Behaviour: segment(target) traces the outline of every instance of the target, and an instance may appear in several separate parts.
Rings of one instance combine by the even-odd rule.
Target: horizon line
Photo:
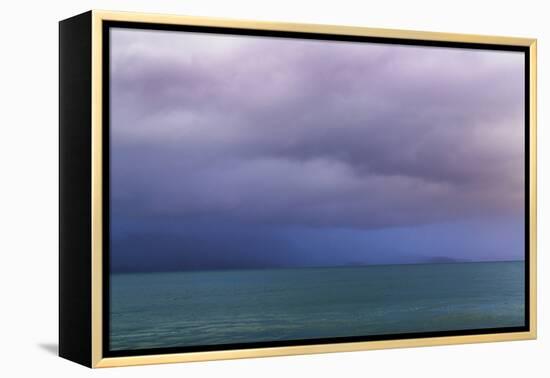
[[[243,268],[223,268],[201,269],[185,269],[163,270],[151,270],[147,271],[143,270],[111,271],[109,273],[110,275],[117,274],[133,274],[142,273],[146,274],[163,273],[200,273],[226,271],[250,271],[273,270],[285,270],[308,269],[322,269],[350,268],[373,267],[395,266],[412,265],[443,265],[466,264],[491,263],[525,262],[525,259],[514,259],[512,260],[495,260],[473,261],[458,261],[436,262],[426,262],[394,263],[353,264],[339,265],[323,265],[307,266],[285,267],[265,267]]]

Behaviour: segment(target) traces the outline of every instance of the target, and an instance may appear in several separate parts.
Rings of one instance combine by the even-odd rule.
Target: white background
[[[45,375],[75,377],[94,375],[103,377],[124,376],[202,377],[215,376],[245,377],[344,376],[480,377],[485,376],[506,377],[548,377],[550,372],[550,330],[548,324],[548,303],[545,299],[550,284],[546,251],[549,245],[550,207],[548,192],[550,188],[550,134],[547,127],[549,115],[550,11],[544,9],[546,1],[469,1],[382,0],[378,1],[304,1],[294,0],[246,1],[242,0],[81,1],[53,2],[20,0],[4,2],[0,29],[1,98],[0,153],[0,242],[3,261],[1,268],[0,374],[5,377]],[[58,156],[58,73],[58,20],[92,9],[139,11],[308,23],[320,23],[467,33],[535,37],[539,39],[539,173],[539,340],[530,341],[315,355],[108,369],[93,371],[56,357],[57,340]]]

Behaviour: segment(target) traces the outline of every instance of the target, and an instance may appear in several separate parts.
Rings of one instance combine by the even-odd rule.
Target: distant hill
[[[447,256],[434,256],[436,257],[431,257],[426,260],[425,263],[453,263],[466,262],[469,260],[452,258]]]

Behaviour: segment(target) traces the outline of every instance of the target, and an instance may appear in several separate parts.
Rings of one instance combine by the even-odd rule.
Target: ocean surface
[[[302,339],[391,334],[520,326],[524,326],[524,262],[492,262],[488,263],[462,263],[290,269],[190,272],[111,274],[110,350],[125,350]]]

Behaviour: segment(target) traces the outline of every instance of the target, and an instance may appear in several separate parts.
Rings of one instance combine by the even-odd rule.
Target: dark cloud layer
[[[338,229],[373,230],[492,218],[523,219],[523,54],[508,52],[228,36],[115,29],[112,33],[111,107],[112,222],[116,226],[142,219],[141,225],[123,236],[115,233],[115,251],[136,248],[120,241],[146,236],[151,219],[171,219],[180,226],[201,219],[200,237],[220,240],[204,250],[219,250],[228,237],[219,224],[237,224],[252,228],[314,227],[328,232]],[[150,235],[148,239],[183,253],[194,247],[185,227],[166,236]],[[267,232],[257,239],[271,257],[274,249],[288,252],[293,249]],[[241,243],[255,243],[249,235]],[[280,261],[293,260],[286,254]]]

